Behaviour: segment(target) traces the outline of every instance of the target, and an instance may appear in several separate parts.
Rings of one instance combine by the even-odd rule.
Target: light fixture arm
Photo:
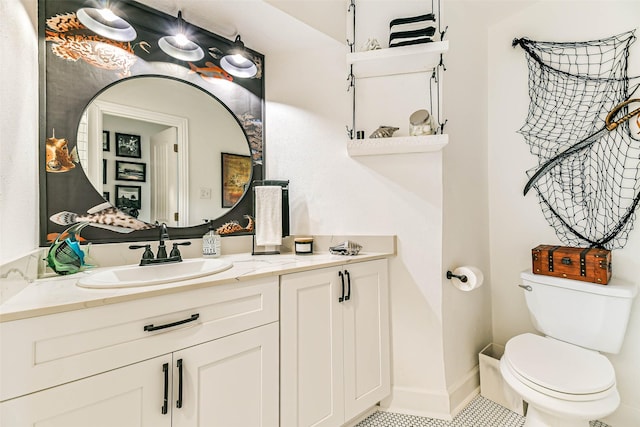
[[[184,34],[184,19],[183,19],[181,10],[179,10],[178,13],[177,17],[178,27],[179,34]]]
[[[185,33],[186,22],[182,17],[182,12],[178,10],[177,21],[177,34],[170,36],[165,36],[159,39],[158,43],[160,48],[168,55],[179,60],[192,62],[200,60],[204,57],[204,53],[201,47],[189,39]]]

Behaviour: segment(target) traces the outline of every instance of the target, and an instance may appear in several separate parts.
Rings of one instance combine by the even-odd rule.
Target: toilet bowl
[[[638,292],[637,285],[617,279],[606,285],[594,284],[573,280],[536,274],[526,271],[521,274],[523,292],[533,325],[542,335],[526,333],[511,338],[505,345],[505,350],[500,362],[500,370],[506,383],[528,403],[525,427],[589,427],[589,421],[605,417],[613,413],[620,404],[620,397],[616,388],[615,371],[609,360],[599,352],[615,354],[620,351],[624,339],[633,301]]]
[[[526,333],[513,338],[508,342],[503,356],[500,362],[500,369],[506,383],[529,404],[525,425],[527,427],[589,427],[589,420],[595,420],[609,415],[614,412],[621,400],[616,388],[614,369],[608,359],[599,353],[547,337]]]

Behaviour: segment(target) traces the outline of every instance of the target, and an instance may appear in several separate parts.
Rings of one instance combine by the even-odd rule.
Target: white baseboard
[[[381,402],[381,410],[397,413],[445,420],[449,421],[469,403],[480,392],[479,383],[479,368],[477,365],[458,381],[450,386],[446,392],[440,392],[431,390],[394,386],[391,397]]]
[[[480,386],[479,365],[477,365],[455,383],[451,385],[448,389],[449,398],[451,411],[451,416],[454,417],[476,396],[480,393]]]
[[[395,386],[392,389],[392,395],[381,403],[381,409],[388,412],[447,420],[452,420],[449,407],[449,396],[445,393],[421,389]]]

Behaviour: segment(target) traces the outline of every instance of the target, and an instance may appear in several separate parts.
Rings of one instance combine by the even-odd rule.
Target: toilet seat
[[[596,352],[550,338],[528,333],[514,337],[507,342],[503,358],[514,375],[520,381],[538,392],[557,398],[570,401],[587,401],[601,399],[615,391],[615,372],[612,365],[606,357]]]

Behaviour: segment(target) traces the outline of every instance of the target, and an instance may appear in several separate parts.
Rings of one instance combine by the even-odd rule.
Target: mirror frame
[[[172,58],[164,53],[158,46],[157,39],[170,34],[177,22],[177,18],[131,0],[111,1],[111,6],[117,8],[117,14],[127,20],[137,31],[137,38],[130,42],[114,42],[97,35],[84,27],[78,28],[67,23],[75,20],[75,10],[90,6],[86,0],[40,0],[38,13],[40,107],[39,130],[40,222],[40,246],[47,246],[67,227],[53,223],[50,219],[52,215],[66,211],[81,215],[106,202],[90,182],[79,163],[67,171],[56,173],[46,171],[46,140],[55,134],[56,138],[66,139],[69,153],[75,148],[80,120],[87,106],[106,89],[124,80],[148,76],[169,78],[183,82],[203,91],[222,104],[238,122],[245,135],[252,156],[252,172],[251,181],[264,179],[264,55],[247,48],[247,51],[258,65],[258,74],[253,78],[246,79],[234,77],[222,72],[207,73],[211,66],[218,67],[220,56],[232,47],[231,41],[201,28],[185,23],[191,39],[205,50],[205,58],[190,63]],[[157,230],[151,229],[133,231],[125,234],[95,227],[86,227],[82,233],[82,238],[94,243],[107,243],[157,240]],[[119,47],[118,54],[97,65],[90,53],[79,57],[74,48],[78,38],[86,43],[105,41],[110,45]],[[245,215],[252,215],[252,198],[249,189],[232,209],[213,221],[215,227],[231,222],[246,224]],[[168,229],[172,239],[200,238],[208,228],[205,223],[195,226]],[[58,28],[47,27],[47,20],[60,15]],[[57,45],[58,53],[53,52],[53,45]],[[121,60],[107,62],[113,58]]]

